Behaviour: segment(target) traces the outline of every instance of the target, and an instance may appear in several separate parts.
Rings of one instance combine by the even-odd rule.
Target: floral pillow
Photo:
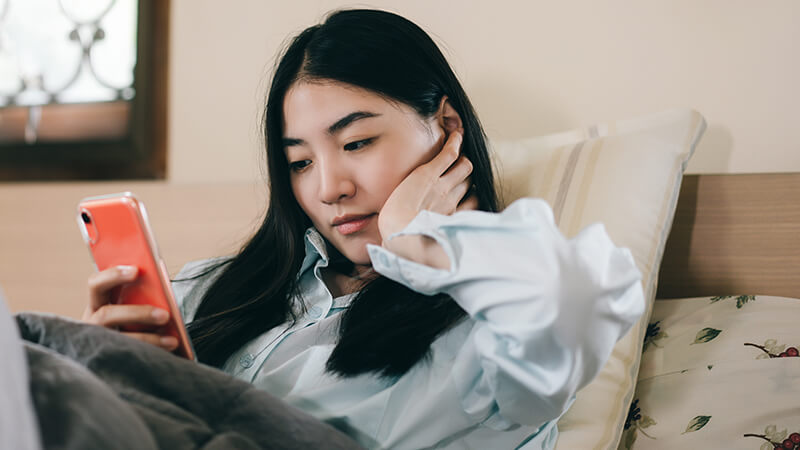
[[[656,301],[646,334],[636,392],[625,422],[619,449],[693,449],[697,448],[732,449],[800,449],[800,326],[800,299],[766,296],[741,295]]]

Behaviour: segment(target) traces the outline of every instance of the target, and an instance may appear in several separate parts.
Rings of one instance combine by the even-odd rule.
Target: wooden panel
[[[41,117],[37,132],[37,142],[61,142],[94,140],[111,141],[125,138],[128,131],[128,124],[130,113],[130,103],[126,101],[112,101],[108,102],[46,105],[41,107]],[[28,117],[28,107],[14,106],[0,108],[0,145],[7,144],[20,144],[24,142],[24,132]]]
[[[672,230],[667,243],[659,278],[657,298],[671,298],[716,295],[747,294],[773,295],[800,298],[800,179],[800,173],[780,174],[688,175],[684,177]]]

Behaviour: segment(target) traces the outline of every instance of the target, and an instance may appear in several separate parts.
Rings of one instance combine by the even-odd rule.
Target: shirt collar
[[[310,227],[306,230],[304,239],[305,247],[305,256],[301,268],[300,274],[304,273],[309,269],[313,267],[327,267],[329,262],[328,252],[326,242],[320,233],[314,227]],[[354,299],[357,293],[353,293],[335,298],[332,306],[335,308],[343,308],[348,306],[350,302]]]
[[[304,239],[305,247],[305,256],[302,264],[300,273],[302,274],[311,267],[319,260],[321,260],[320,265],[322,267],[328,266],[329,258],[325,241],[321,234],[314,227],[310,227],[306,230]]]

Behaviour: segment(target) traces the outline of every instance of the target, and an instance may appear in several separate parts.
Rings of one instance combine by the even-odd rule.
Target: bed
[[[684,175],[672,228],[660,268],[657,300],[648,323],[635,394],[625,422],[619,448],[717,448],[766,449],[800,447],[800,333],[797,326],[800,315],[800,173],[778,173],[772,174]]]
[[[649,309],[640,322],[616,347],[602,374],[578,395],[574,405],[559,421],[558,449],[742,448],[767,449],[800,438],[800,377],[800,359],[789,354],[799,346],[800,290],[800,174],[684,175],[684,169],[706,127],[703,115],[691,110],[674,110],[625,120],[601,123],[562,133],[528,139],[492,143],[505,203],[522,196],[542,197],[550,203],[562,231],[570,237],[587,224],[602,221],[616,244],[630,248],[641,272]],[[211,250],[199,248],[186,230],[191,227],[213,242],[252,225],[253,205],[264,201],[251,185],[214,187],[133,184],[132,188],[148,205],[163,252],[173,269],[188,260],[208,256]],[[56,202],[66,230],[47,234],[37,226],[6,224],[0,243],[9,244],[5,270],[14,270],[34,246],[53,236],[52,249],[74,236],[68,256],[48,258],[59,268],[87,256],[74,229],[73,206],[83,196],[120,190],[121,183],[96,185],[29,188],[36,198],[0,188],[0,200],[12,210],[21,211],[20,205]],[[31,280],[21,279],[16,287],[13,276],[7,293],[13,310],[25,309],[24,291],[34,292]],[[190,205],[190,210],[176,218],[173,205]],[[227,215],[214,214],[223,201],[228,205]],[[41,207],[34,212],[39,219],[52,208]],[[236,222],[216,224],[208,218],[231,219]],[[64,272],[71,281],[83,278]],[[212,200],[193,204],[197,197]]]

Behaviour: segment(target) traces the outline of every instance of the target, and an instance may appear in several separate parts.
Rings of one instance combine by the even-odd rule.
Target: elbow
[[[508,361],[496,361],[494,384],[495,399],[501,415],[508,420],[530,426],[540,426],[561,416],[569,407],[582,383],[585,373],[580,360],[575,354],[560,353],[560,357],[549,361],[546,365],[550,366],[548,370],[531,370],[530,364],[518,364],[511,367]]]

